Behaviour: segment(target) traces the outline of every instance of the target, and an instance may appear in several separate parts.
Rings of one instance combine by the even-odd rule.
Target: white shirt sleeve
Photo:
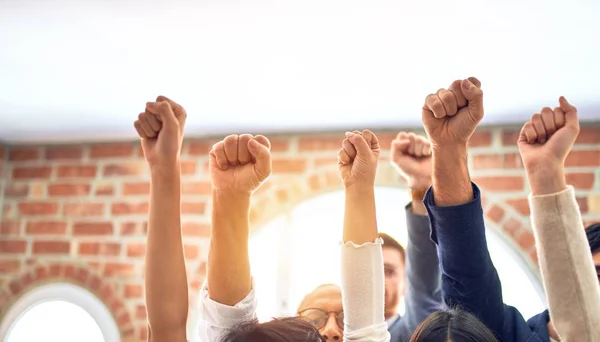
[[[208,295],[207,283],[205,282],[200,290],[200,322],[198,330],[200,337],[200,341],[205,342],[220,342],[223,335],[230,329],[244,322],[256,319],[256,311],[258,302],[254,290],[254,281],[252,284],[252,289],[245,298],[233,306],[224,305],[211,299]]]
[[[390,342],[390,336],[384,316],[384,275],[382,249],[382,241],[379,237],[375,242],[359,245],[349,242],[343,244],[341,249],[342,257],[342,293],[344,312],[344,341],[377,342]]]

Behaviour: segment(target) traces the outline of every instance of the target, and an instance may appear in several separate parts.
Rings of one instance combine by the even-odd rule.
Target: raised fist
[[[223,140],[215,144],[209,154],[209,168],[213,189],[234,193],[251,194],[271,175],[271,162],[270,143],[268,139],[261,135],[253,136],[249,134],[243,134],[241,135],[232,135],[228,136]]]
[[[573,146],[576,139],[579,133],[579,123],[577,111],[575,107],[568,103],[564,97],[560,97],[559,102],[560,106],[553,109],[546,107],[542,109],[541,113],[537,113],[532,116],[531,120],[524,124],[519,137],[518,144],[520,153],[525,167],[528,172],[536,171],[534,169],[545,169],[552,170],[555,166],[563,167],[565,159]]]
[[[413,133],[400,132],[392,142],[390,155],[391,163],[408,183],[409,188],[417,190],[426,190],[432,185],[432,166],[431,149],[429,141],[425,137],[418,136]]]
[[[163,96],[158,96],[155,102],[150,102],[146,103],[145,112],[139,114],[138,119],[134,122],[134,126],[141,139],[141,145],[146,159],[151,168],[156,167],[169,167],[176,166],[179,161],[183,135],[184,126],[187,115],[183,107],[171,100]]]
[[[363,186],[370,187],[374,186],[380,149],[377,137],[370,130],[365,130],[361,132],[357,131],[344,133],[346,137],[342,143],[342,147],[338,152],[338,164],[343,183],[346,188]]]
[[[460,145],[466,145],[469,139],[482,119],[484,114],[483,101],[483,93],[480,87],[481,83],[474,76],[467,79],[454,81],[448,89],[440,89],[437,93],[428,95],[422,110],[422,121],[428,136],[433,147],[453,146]]]

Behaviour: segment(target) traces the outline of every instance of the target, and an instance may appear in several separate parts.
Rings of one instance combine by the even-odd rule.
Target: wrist
[[[152,180],[158,180],[175,177],[179,177],[181,173],[180,163],[177,161],[176,163],[159,165],[150,165],[150,172]]]
[[[527,169],[527,175],[532,195],[536,196],[557,193],[566,189],[567,187],[564,167],[555,165],[543,165],[540,167]]]
[[[355,195],[362,196],[370,194],[374,194],[374,185],[358,185],[354,184],[354,185],[347,186],[345,189],[345,193],[347,196],[350,195]]]

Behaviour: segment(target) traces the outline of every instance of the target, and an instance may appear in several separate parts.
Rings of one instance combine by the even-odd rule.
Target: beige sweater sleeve
[[[551,320],[562,342],[588,342],[600,341],[600,325],[596,322],[600,314],[600,288],[575,195],[574,189],[570,187],[565,190],[555,194],[540,196],[530,196],[531,219],[536,238],[538,255],[544,284],[548,299]]]

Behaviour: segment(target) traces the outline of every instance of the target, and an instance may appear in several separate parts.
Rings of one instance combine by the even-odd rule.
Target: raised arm
[[[541,114],[536,114],[524,125],[519,138],[519,148],[527,174],[531,190],[530,201],[532,225],[536,236],[536,245],[539,258],[542,276],[548,299],[552,327],[548,327],[553,338],[565,342],[581,341],[585,342],[600,341],[600,325],[595,323],[600,315],[600,289],[574,190],[566,184],[564,165],[565,160],[572,147],[579,132],[579,125],[576,108],[561,97],[559,101],[561,105],[553,110],[547,107],[541,110]]]
[[[145,112],[140,115],[134,126],[142,139],[141,144],[146,159],[150,167],[151,179],[150,201],[145,266],[145,290],[149,329],[149,340],[153,342],[173,341],[186,342],[186,325],[188,313],[188,287],[182,242],[180,212],[181,194],[180,169],[180,154],[186,113],[182,107],[167,98],[159,96],[156,102],[147,103]]]
[[[390,339],[384,317],[384,285],[383,262],[381,246],[378,236],[375,207],[374,184],[380,149],[377,137],[371,132],[367,130],[360,132],[348,132],[338,155],[340,173],[345,187],[345,207],[342,254],[342,295],[344,311],[344,341],[386,342]]]
[[[226,330],[249,319],[255,319],[256,301],[252,287],[248,249],[249,225],[249,210],[251,195],[268,177],[271,171],[270,142],[265,136],[244,134],[227,136],[223,141],[216,143],[210,152],[209,169],[213,188],[212,219],[210,246],[208,260],[207,281],[201,290],[202,311],[201,315],[209,342],[218,341]]]
[[[391,162],[406,181],[411,191],[413,201],[406,208],[406,214],[408,237],[408,243],[406,249],[406,274],[405,313],[400,322],[398,334],[392,330],[392,338],[402,342],[409,337],[419,324],[432,313],[441,308],[442,301],[441,294],[441,277],[436,245],[430,240],[430,226],[423,200],[424,195],[431,185],[432,169],[431,146],[427,139],[410,133],[400,132],[392,143],[391,152]]]
[[[432,226],[432,239],[437,243],[442,273],[442,292],[445,303],[451,307],[458,306],[472,313],[477,317],[500,337],[503,326],[503,305],[500,281],[491,260],[487,247],[483,214],[479,190],[471,182],[467,165],[467,147],[469,139],[483,117],[483,94],[480,88],[480,82],[474,78],[454,81],[448,89],[442,89],[428,96],[422,112],[423,123],[432,145],[433,171],[432,178],[433,188],[426,194],[425,201]]]

